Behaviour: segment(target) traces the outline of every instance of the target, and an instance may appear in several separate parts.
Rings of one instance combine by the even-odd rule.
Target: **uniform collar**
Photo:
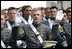
[[[16,21],[11,22],[13,21],[9,21],[9,22],[11,26],[16,23],[14,22]]]
[[[28,21],[28,18],[25,18],[26,21]]]
[[[56,18],[52,17],[53,18],[49,18],[52,20],[56,20]]]
[[[26,19],[24,14],[23,17],[27,22],[29,17],[27,15],[28,19],[27,17]]]
[[[46,17],[45,16],[46,20],[50,19],[47,17]]]
[[[38,24],[33,22],[32,24],[37,28],[37,27],[41,26],[42,22],[41,22]]]

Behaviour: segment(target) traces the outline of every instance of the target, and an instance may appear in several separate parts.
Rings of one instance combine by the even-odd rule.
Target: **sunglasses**
[[[72,11],[68,11],[66,12],[70,12]]]
[[[29,11],[33,11],[31,10],[25,10],[28,12]]]

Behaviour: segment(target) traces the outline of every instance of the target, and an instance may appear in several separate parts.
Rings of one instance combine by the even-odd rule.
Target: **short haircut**
[[[26,5],[28,6],[25,6],[25,8],[29,7],[32,8],[30,5]]]
[[[16,8],[14,7],[10,7],[8,10],[9,13],[9,10],[16,10]]]
[[[9,9],[4,9],[4,11],[7,10]]]
[[[4,9],[3,11],[3,15],[6,10],[8,15],[8,9]]]
[[[70,7],[69,6],[66,10],[67,13],[71,11],[67,10],[72,8]]]
[[[47,7],[46,6],[45,11],[49,9],[50,11],[50,7]]]
[[[53,6],[49,9],[57,9],[57,10],[59,9],[55,6]]]
[[[45,8],[44,7],[40,7],[41,10],[45,10]]]
[[[33,14],[35,11],[40,11],[41,14],[42,12],[40,8],[34,8],[31,13]]]
[[[24,10],[29,7],[32,8],[30,5],[27,5],[22,7],[22,11],[26,11]]]

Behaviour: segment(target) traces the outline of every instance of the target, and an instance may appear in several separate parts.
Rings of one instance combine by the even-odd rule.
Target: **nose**
[[[37,15],[35,15],[35,18],[37,18]]]
[[[53,15],[56,13],[52,12]]]

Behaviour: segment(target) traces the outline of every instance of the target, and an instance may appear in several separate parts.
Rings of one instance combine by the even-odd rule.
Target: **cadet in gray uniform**
[[[11,33],[12,37],[11,36],[12,40],[11,38],[11,44],[12,48],[16,48],[17,46],[16,42],[17,38],[16,35],[19,35],[16,33],[15,35],[15,31],[16,31],[13,26],[16,24],[21,23],[17,21],[16,18],[17,18],[16,15],[17,11],[16,11],[15,7],[10,7],[8,10],[9,21],[6,22],[7,26],[8,29],[12,31],[12,35]],[[16,37],[16,38],[15,39],[15,37]]]
[[[23,14],[21,18],[22,22],[22,23],[29,24],[27,23],[32,23],[33,20],[32,19],[31,15],[32,7],[28,5],[27,6],[23,6],[22,8],[22,12]]]
[[[56,48],[63,47],[67,48],[66,47],[68,46],[66,36],[65,37],[66,32],[64,30],[64,24],[60,23],[61,24],[57,24],[53,25],[52,30],[52,36],[53,40],[58,41]]]
[[[71,48],[71,7],[68,7],[66,11],[67,11],[67,23],[64,24],[64,28],[65,34],[67,40],[68,48]]]
[[[26,48],[42,48],[44,46],[40,43],[39,39],[37,38],[38,35],[36,35],[28,23],[28,25],[23,25],[23,26],[21,25],[24,31],[23,32],[25,32],[22,34],[22,36],[18,36],[19,37],[19,39],[21,39],[26,41],[27,47]],[[49,30],[48,30],[48,26],[45,25],[43,24],[42,23],[41,20],[42,20],[41,11],[39,9],[35,9],[32,11],[32,16],[34,20],[33,23],[32,23],[33,25],[37,30],[39,32],[39,34],[42,38],[44,42],[45,40],[48,40],[49,37],[48,37],[49,35],[48,35],[48,32]],[[21,28],[21,27],[18,27]],[[20,30],[20,29],[19,29]],[[18,32],[19,32],[19,31]]]
[[[67,10],[67,22],[66,20],[64,24],[63,22],[63,28],[65,32],[66,40],[67,40],[68,48],[72,47],[71,46],[71,7],[68,7]],[[65,15],[64,17],[63,21],[65,19]]]
[[[70,47],[71,47],[71,23],[65,22],[67,21],[65,20],[65,18],[66,20],[65,15],[62,20],[59,24],[55,25],[53,25],[52,31],[53,39],[58,41],[58,47],[57,45],[58,49],[60,47],[67,47],[65,48]],[[69,21],[70,22],[71,22],[70,19],[71,20],[69,15]]]
[[[1,39],[4,43],[6,46],[6,47],[9,46],[10,42],[11,35],[11,31],[5,27],[5,19],[4,15],[1,14]],[[2,45],[1,46],[2,48]]]
[[[54,6],[50,7],[52,8],[45,9],[47,10],[46,13],[46,18],[45,16],[46,20],[47,21],[43,21],[44,24],[49,26],[50,33],[49,31],[50,36],[48,37],[50,37],[49,40],[52,40],[52,35],[51,37],[52,33],[51,30],[52,32],[52,27],[55,22],[57,13],[58,12],[58,8]],[[48,12],[48,13],[47,14],[47,12]],[[50,13],[49,14],[49,12],[50,12]]]

